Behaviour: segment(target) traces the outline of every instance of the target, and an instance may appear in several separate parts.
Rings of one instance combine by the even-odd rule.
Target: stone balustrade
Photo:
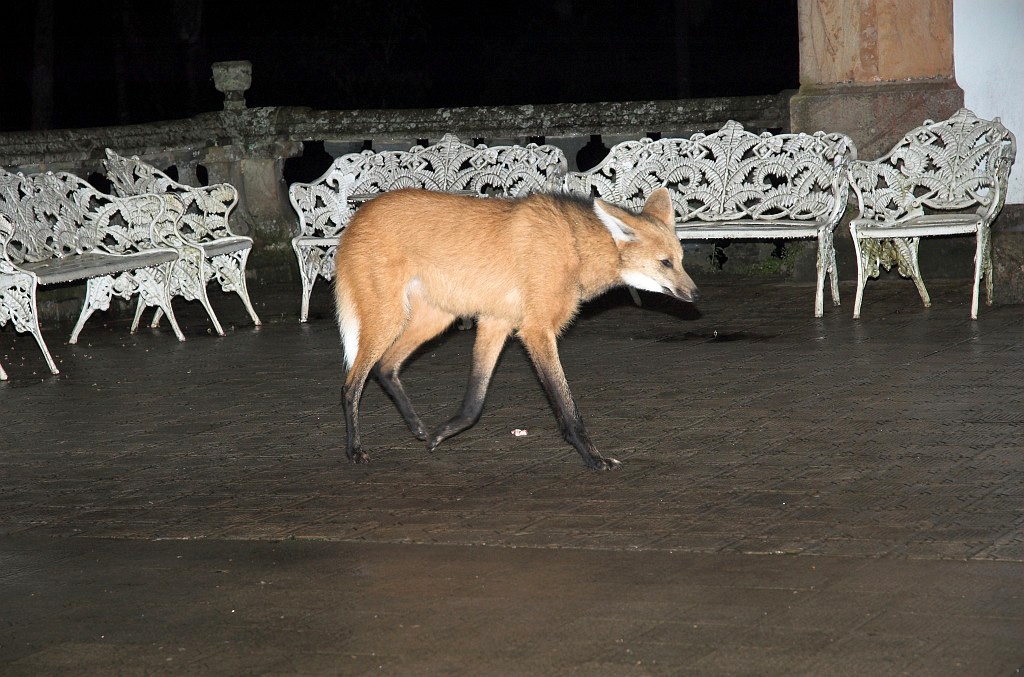
[[[679,100],[399,110],[317,110],[301,107],[246,107],[244,95],[252,80],[251,65],[246,60],[213,64],[214,86],[224,94],[224,110],[200,114],[187,119],[110,127],[0,133],[0,166],[9,171],[67,170],[84,176],[101,175],[105,147],[124,155],[136,155],[159,168],[176,167],[179,181],[188,184],[227,182],[239,188],[240,200],[233,225],[256,240],[258,246],[287,250],[296,223],[287,198],[286,163],[302,156],[305,142],[322,142],[327,153],[335,156],[369,147],[376,149],[400,149],[439,139],[446,133],[489,144],[541,141],[561,147],[575,170],[578,152],[594,140],[608,147],[622,140],[650,135],[675,136],[716,129],[732,118],[752,130],[788,130],[788,95]]]
[[[0,167],[10,171],[66,170],[87,177],[102,177],[105,147],[127,155],[135,155],[160,168],[176,167],[178,181],[193,185],[226,182],[238,187],[240,202],[232,217],[232,227],[256,240],[250,270],[262,276],[294,269],[289,243],[297,228],[287,195],[288,184],[295,180],[310,180],[324,171],[333,157],[364,148],[392,150],[435,141],[450,132],[467,141],[491,145],[542,142],[561,147],[573,171],[590,168],[617,142],[646,136],[677,137],[716,130],[732,119],[751,131],[790,132],[790,92],[761,96],[651,101],[528,105],[402,110],[320,110],[296,106],[247,108],[245,95],[253,76],[249,61],[213,63],[214,85],[224,96],[224,109],[185,119],[108,127],[0,133]],[[1013,263],[1020,260],[1022,210],[1010,204],[992,232],[996,251],[1009,249]],[[730,267],[736,272],[776,269],[770,245],[754,245],[750,252],[730,246]],[[1023,276],[1015,263],[1005,266],[996,256],[996,302],[1020,302]],[[786,266],[795,279],[813,279],[813,258],[805,252],[788,251]],[[308,161],[309,149],[323,146],[323,164],[300,177],[288,170]],[[946,268],[944,261],[963,258],[938,252],[935,275],[968,275],[970,271]],[[853,271],[852,255],[843,241],[838,254]],[[690,258],[696,266],[708,257],[703,250]],[[1009,283],[1000,290],[1000,277]]]

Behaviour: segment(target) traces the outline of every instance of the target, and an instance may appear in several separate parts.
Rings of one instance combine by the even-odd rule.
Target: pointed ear
[[[636,240],[634,231],[619,218],[612,213],[613,207],[605,203],[599,199],[595,199],[594,204],[594,211],[596,215],[612,236],[615,241],[620,242],[632,242]]]
[[[644,206],[643,213],[654,218],[660,222],[670,224],[674,223],[674,211],[669,190],[665,187],[660,187],[651,193]]]

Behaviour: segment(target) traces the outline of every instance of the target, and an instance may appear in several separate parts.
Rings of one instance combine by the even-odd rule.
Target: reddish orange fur
[[[632,274],[642,287],[660,290],[688,301],[697,296],[696,286],[682,268],[682,250],[672,228],[672,208],[667,190],[656,190],[641,214],[562,195],[538,194],[516,199],[482,198],[452,195],[416,189],[405,189],[384,194],[361,206],[340,238],[336,259],[336,300],[349,368],[345,386],[353,397],[348,450],[351,460],[366,460],[358,449],[357,413],[362,384],[375,365],[387,380],[386,385],[416,436],[426,434],[402,391],[396,375],[402,363],[421,343],[439,334],[458,316],[476,316],[480,326],[474,357],[474,378],[463,409],[467,412],[455,426],[463,425],[482,402],[491,371],[507,335],[515,329],[526,345],[553,400],[562,399],[570,411],[555,411],[572,422],[575,412],[558,360],[555,338],[573,318],[581,303],[623,283],[623,273]],[[449,432],[439,429],[430,446],[468,426]],[[595,451],[580,451],[588,461],[602,458]],[[611,233],[621,227],[618,240]]]

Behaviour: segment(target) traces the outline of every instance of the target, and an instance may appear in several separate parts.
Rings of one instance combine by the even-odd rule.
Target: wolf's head
[[[674,229],[674,211],[668,189],[662,187],[652,193],[639,214],[635,214],[598,199],[594,201],[594,211],[600,220],[611,234],[620,252],[620,276],[625,283],[638,289],[663,293],[691,303],[700,298],[700,291],[683,267],[683,251]]]

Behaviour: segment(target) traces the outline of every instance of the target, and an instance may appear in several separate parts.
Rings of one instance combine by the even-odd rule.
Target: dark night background
[[[212,87],[211,62],[248,59],[253,65],[253,83],[246,96],[248,106],[305,106],[324,109],[401,108],[638,100],[770,94],[798,86],[797,1],[753,2],[737,0],[568,0],[470,3],[295,0],[268,5],[212,0],[173,0],[160,3],[119,0],[105,4],[36,0],[5,6],[6,63],[3,69],[0,131],[100,126],[177,119],[221,109],[223,96]]]

